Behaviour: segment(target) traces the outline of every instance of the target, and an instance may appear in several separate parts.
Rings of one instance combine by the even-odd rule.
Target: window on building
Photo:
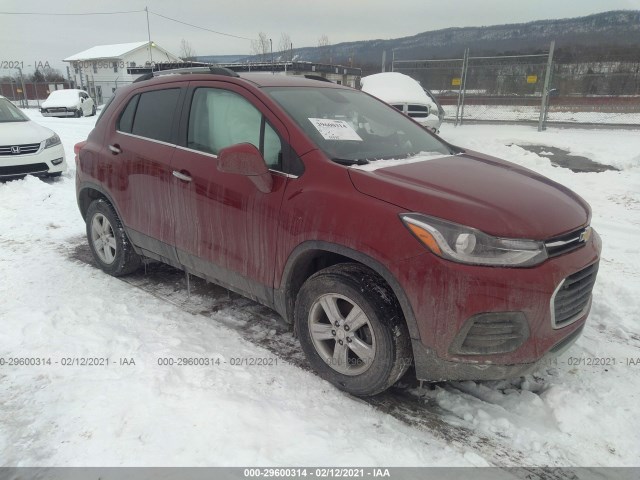
[[[97,62],[93,62],[93,74],[98,73]]]
[[[118,63],[119,62],[115,61],[113,63],[113,69],[114,73],[117,73],[118,71]]]

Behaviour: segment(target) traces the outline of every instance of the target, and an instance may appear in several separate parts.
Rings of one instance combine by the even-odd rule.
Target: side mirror
[[[264,193],[268,193],[272,191],[273,183],[271,175],[262,155],[258,149],[253,145],[248,143],[240,143],[225,148],[220,151],[217,157],[217,169],[222,172],[242,175],[246,176],[255,184],[259,191]]]

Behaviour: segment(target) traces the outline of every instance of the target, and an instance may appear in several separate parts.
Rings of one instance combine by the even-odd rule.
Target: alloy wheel
[[[91,239],[95,250],[100,260],[106,264],[112,264],[115,258],[117,251],[117,247],[116,240],[112,226],[108,219],[103,215],[97,212],[92,219],[91,230]]]
[[[375,336],[369,320],[365,313],[354,301],[343,295],[331,293],[324,295],[317,299],[310,309],[308,322],[310,335],[315,349],[325,362],[333,369],[339,373],[350,376],[360,375],[368,369],[375,358],[376,350]]]

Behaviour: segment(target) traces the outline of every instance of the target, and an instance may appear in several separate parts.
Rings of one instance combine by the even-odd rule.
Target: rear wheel
[[[76,114],[75,113],[76,118],[79,118],[83,116],[83,111],[81,107],[77,109]]]
[[[92,116],[95,116],[97,111],[97,107],[94,105],[92,108]]]
[[[133,246],[127,237],[121,222],[112,205],[102,199],[98,199],[89,206],[86,217],[86,228],[88,240],[93,257],[100,268],[107,273],[114,276],[126,275],[138,269],[141,264],[141,257],[134,251]]]
[[[404,374],[411,363],[411,350],[408,332],[397,300],[384,281],[373,271],[359,264],[348,263],[336,265],[323,270],[310,277],[301,288],[296,302],[295,315],[296,329],[303,349],[312,367],[319,375],[339,388],[355,395],[368,396],[382,392],[392,385]]]

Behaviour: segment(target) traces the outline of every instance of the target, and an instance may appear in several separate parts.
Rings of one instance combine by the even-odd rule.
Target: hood
[[[582,198],[567,188],[523,167],[475,152],[392,166],[387,168],[367,169],[349,168],[349,174],[356,189],[365,194],[398,206],[409,212],[422,213],[476,228],[489,234],[500,237],[545,240],[576,229],[587,224],[590,219],[590,208]]]
[[[0,145],[20,145],[32,143],[39,143],[55,134],[55,132],[32,121],[27,121],[23,122],[6,122],[0,123]]]

